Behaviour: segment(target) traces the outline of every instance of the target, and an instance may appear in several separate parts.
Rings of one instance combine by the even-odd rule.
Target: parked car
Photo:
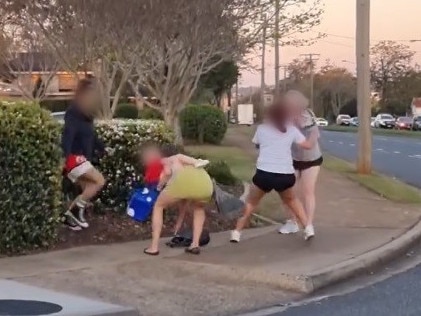
[[[64,122],[64,117],[66,112],[52,112],[51,115],[53,118],[60,122]]]
[[[378,114],[375,119],[375,120],[374,124],[375,128],[394,128],[395,126],[395,118],[390,114]]]
[[[371,117],[371,121],[370,126],[374,128],[375,126],[375,117]]]
[[[350,122],[350,126],[358,127],[359,125],[359,121],[358,117],[355,117],[351,118]]]
[[[316,124],[321,127],[323,127],[328,126],[328,121],[326,119],[322,118],[316,118]]]
[[[349,126],[350,124],[351,117],[349,115],[343,114],[341,114],[337,116],[336,120],[336,124],[338,125],[342,125]]]
[[[421,131],[421,116],[417,116],[413,118],[412,129],[415,131]]]
[[[412,129],[413,119],[414,118],[408,117],[398,117],[395,124],[395,128],[399,130],[410,130]]]

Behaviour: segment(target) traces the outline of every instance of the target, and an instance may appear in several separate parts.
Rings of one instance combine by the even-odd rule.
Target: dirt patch
[[[127,242],[132,241],[150,239],[151,235],[151,225],[150,221],[142,223],[134,221],[124,214],[108,211],[101,214],[91,211],[86,214],[87,219],[90,224],[90,228],[75,232],[63,227],[59,228],[57,244],[47,250],[57,250],[80,246]],[[211,232],[218,232],[233,229],[235,220],[229,220],[216,213],[214,205],[210,204],[207,209],[207,219],[204,227]],[[163,230],[163,236],[171,236],[173,233],[173,229],[177,215],[176,209],[166,211]],[[242,185],[220,187],[236,196],[241,196],[243,189]],[[266,224],[255,219],[251,224],[252,227],[260,227]],[[185,226],[190,227],[192,218],[189,212],[186,219]],[[38,250],[30,253],[42,252]]]

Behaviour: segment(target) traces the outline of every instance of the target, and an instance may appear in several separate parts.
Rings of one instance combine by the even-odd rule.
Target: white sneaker
[[[206,166],[210,163],[209,160],[206,160],[198,159],[198,161],[195,165],[196,168],[202,168]]]
[[[281,234],[293,234],[298,232],[299,231],[299,227],[296,221],[291,220],[287,220],[286,223],[281,226],[278,231]]]
[[[232,243],[236,243],[240,242],[241,236],[241,232],[236,230],[232,230],[234,231],[231,231],[231,235],[230,242]]]
[[[313,225],[309,225],[305,227],[304,232],[304,238],[305,240],[309,240],[315,236],[314,226]]]

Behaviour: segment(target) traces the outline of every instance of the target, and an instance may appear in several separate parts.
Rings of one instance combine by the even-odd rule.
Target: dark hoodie
[[[95,132],[93,118],[86,115],[79,109],[77,105],[73,103],[69,107],[66,112],[64,119],[64,127],[62,135],[62,150],[66,159],[69,155],[82,155],[91,162],[95,151],[99,151],[102,155],[104,153],[105,149],[104,145]]]

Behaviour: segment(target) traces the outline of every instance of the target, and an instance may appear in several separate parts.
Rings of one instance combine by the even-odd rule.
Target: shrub
[[[220,144],[224,137],[227,130],[227,123],[225,115],[219,108],[212,106],[207,106],[191,105],[182,110],[180,114],[180,125],[183,137],[188,140],[192,140],[201,143]]]
[[[156,142],[162,144],[171,144],[174,138],[172,133],[163,122],[140,120],[114,120],[101,122],[97,126],[97,131],[99,136],[105,143],[107,147],[113,148],[116,151],[111,155],[103,157],[99,163],[99,169],[104,175],[107,181],[106,185],[99,197],[99,205],[104,208],[112,208],[119,211],[125,210],[127,199],[134,185],[142,181],[142,172],[139,160],[137,154],[139,147],[146,142]]]
[[[217,161],[211,161],[209,165],[206,168],[207,171],[212,178],[214,178],[217,183],[225,185],[234,185],[238,183],[238,179],[233,175],[230,168],[226,162],[221,160]]]
[[[137,107],[136,106],[136,105],[128,103],[121,103],[123,104],[118,104],[115,112],[114,115],[115,118],[128,119],[137,119],[139,115],[139,112]]]
[[[163,114],[159,111],[155,109],[148,107],[146,107],[139,111],[139,117],[140,119],[151,120],[163,120]]]
[[[61,152],[59,146],[60,127],[50,116],[48,112],[33,104],[21,103],[10,104],[0,103],[0,253],[16,253],[35,248],[48,246],[56,239],[56,231],[59,223],[61,199]]]

